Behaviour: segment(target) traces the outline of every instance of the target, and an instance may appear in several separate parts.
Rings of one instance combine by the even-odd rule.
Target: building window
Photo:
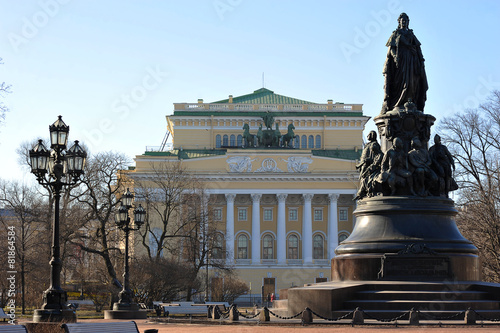
[[[243,143],[243,139],[241,134],[237,136],[237,145],[238,147],[242,147]]]
[[[313,239],[313,259],[323,259],[324,255],[324,241],[323,236],[318,234],[319,235],[315,235]]]
[[[309,137],[308,144],[309,142],[308,147],[309,148],[311,149],[314,148],[314,139],[313,135],[310,135]]]
[[[238,211],[238,221],[247,221],[247,209],[245,208],[239,208]]]
[[[248,238],[246,235],[242,234],[243,235],[238,236],[237,245],[237,259],[248,259]]]
[[[266,221],[273,221],[273,212],[272,208],[264,208],[263,213],[263,220]]]
[[[345,232],[343,232],[338,235],[338,239],[339,243],[340,243],[348,238],[349,234]]]
[[[339,211],[339,221],[348,221],[348,208],[340,208]]]
[[[289,221],[297,221],[298,219],[298,209],[296,208],[290,208],[289,211]]]
[[[221,136],[222,135],[218,134],[216,136],[216,148],[221,148]]]
[[[228,135],[224,135],[223,138],[222,146],[226,146],[227,148],[228,144]]]
[[[298,259],[298,237],[295,235],[290,235],[288,239],[288,259]]]
[[[224,238],[222,234],[218,233],[217,233],[214,238],[213,244],[211,252],[211,258],[214,259],[223,259],[224,255]]]
[[[213,217],[215,221],[222,221],[222,216],[223,216],[222,212],[222,208],[214,208],[213,213]]]
[[[306,149],[307,147],[307,136],[305,135],[304,134],[301,138],[301,147],[302,149]]]
[[[314,221],[323,221],[323,210],[320,208],[315,208],[314,211]]]
[[[230,146],[233,147],[236,145],[236,138],[234,134],[233,133],[230,137]]]
[[[268,234],[263,237],[263,249],[262,258],[265,259],[274,259],[273,254],[273,247],[274,243],[273,238],[272,236]]]
[[[300,148],[300,136],[298,135],[296,135],[294,143],[294,148]]]
[[[316,135],[316,136],[315,148],[320,149],[321,147],[321,137],[320,135]]]

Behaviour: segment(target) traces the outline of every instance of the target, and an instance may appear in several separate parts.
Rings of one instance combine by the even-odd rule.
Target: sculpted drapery
[[[391,35],[387,43],[388,51],[383,73],[385,76],[385,91],[384,102],[381,113],[384,114],[397,108],[404,109],[404,104],[410,101],[414,103],[419,111],[423,111],[426,99],[426,92],[428,87],[424,64],[424,60],[420,46],[421,45],[411,29],[408,29],[409,19],[405,13],[401,13],[398,20],[399,24],[398,28]]]

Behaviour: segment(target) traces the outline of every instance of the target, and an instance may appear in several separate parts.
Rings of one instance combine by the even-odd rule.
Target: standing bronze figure
[[[438,177],[439,177],[438,190],[436,194],[447,197],[449,192],[457,190],[458,186],[453,177],[453,170],[455,170],[455,166],[454,162],[453,157],[449,151],[446,146],[442,145],[440,136],[437,133],[434,138],[434,146],[430,147],[429,152],[430,156],[432,160],[432,165]]]
[[[267,130],[272,130],[272,127],[274,123],[274,117],[270,111],[269,112],[268,110],[262,118],[264,122],[264,126],[265,125]]]
[[[385,76],[385,92],[384,101],[381,114],[385,114],[390,111],[400,109],[404,110],[404,104],[410,101],[414,103],[419,111],[423,111],[426,99],[426,92],[428,87],[424,64],[424,60],[420,46],[421,44],[408,26],[409,26],[409,18],[406,13],[402,13],[398,19],[398,27],[391,35],[386,45],[389,48],[383,72]]]

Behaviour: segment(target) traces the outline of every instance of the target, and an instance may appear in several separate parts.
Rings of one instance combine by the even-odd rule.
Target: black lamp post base
[[[113,310],[104,310],[104,319],[147,319],[147,310],[140,310],[138,304],[134,303],[114,303]]]
[[[113,310],[122,310],[133,311],[137,311],[139,310],[139,306],[137,303],[129,302],[131,303],[123,302],[117,302],[113,304]]]
[[[73,323],[77,321],[77,317],[75,311],[70,309],[35,309],[33,317],[33,322],[37,323],[44,322],[56,322]]]

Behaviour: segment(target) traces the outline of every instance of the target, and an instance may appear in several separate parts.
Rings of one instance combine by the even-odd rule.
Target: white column
[[[329,194],[328,196],[330,200],[329,208],[328,223],[328,258],[331,259],[336,255],[334,251],[338,245],[338,222],[337,201],[340,195],[336,194]]]
[[[234,244],[234,202],[236,195],[234,194],[225,194],[226,200],[226,249],[227,255],[226,260],[229,264],[233,263],[235,259]]]
[[[263,194],[252,194],[251,196],[253,201],[252,210],[252,252],[251,250],[252,256],[252,264],[260,264],[261,257],[260,226],[260,200]]]
[[[304,264],[312,264],[312,254],[313,250],[312,237],[312,210],[311,201],[314,195],[310,193],[305,193],[307,194],[303,194],[304,202],[303,212],[302,235],[302,248],[303,258]]]
[[[286,202],[287,194],[279,193],[281,194],[277,194],[278,204],[277,227],[277,256],[278,264],[286,264],[286,211],[285,206],[286,208]]]

